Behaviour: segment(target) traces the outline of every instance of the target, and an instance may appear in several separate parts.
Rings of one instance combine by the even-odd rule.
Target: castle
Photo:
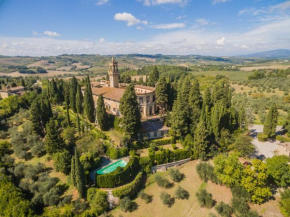
[[[92,90],[95,106],[97,105],[98,96],[103,95],[105,106],[108,112],[114,115],[119,116],[121,115],[119,108],[121,99],[125,91],[127,84],[123,83],[119,83],[119,78],[120,76],[118,68],[118,63],[113,56],[109,66],[108,73],[109,77],[109,81],[101,81],[101,83],[97,82],[91,82]],[[141,85],[135,85],[135,90],[137,97],[141,114],[143,118],[148,118],[146,117],[154,116],[156,113],[155,92],[155,88]]]

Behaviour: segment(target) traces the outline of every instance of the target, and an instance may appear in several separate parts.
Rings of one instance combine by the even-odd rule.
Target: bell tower
[[[109,68],[108,72],[109,76],[109,81],[110,87],[118,88],[119,86],[119,78],[118,63],[113,56],[112,59],[110,63],[109,64]]]

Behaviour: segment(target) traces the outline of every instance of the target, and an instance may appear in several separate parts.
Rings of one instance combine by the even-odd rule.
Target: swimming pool
[[[118,168],[116,167],[125,167],[127,164],[127,162],[123,160],[119,160],[99,170],[97,170],[96,174],[101,175],[106,174],[112,172]]]

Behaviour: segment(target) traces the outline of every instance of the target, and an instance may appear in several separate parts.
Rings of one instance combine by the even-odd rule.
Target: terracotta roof
[[[145,89],[146,90],[155,91],[155,87],[151,87],[142,85],[135,85],[135,88]]]
[[[144,132],[153,132],[158,131],[169,130],[169,127],[165,126],[160,120],[154,120],[150,121],[147,121],[141,122],[141,130],[139,131]]]
[[[122,97],[125,91],[124,89],[118,88],[107,87],[104,87],[100,88],[92,88],[92,93],[95,95],[100,95],[102,94],[104,98],[111,99],[116,101],[120,101],[120,100]]]
[[[18,86],[16,87],[12,87],[10,88],[12,92],[13,91],[20,91],[24,89],[24,87],[22,86]]]

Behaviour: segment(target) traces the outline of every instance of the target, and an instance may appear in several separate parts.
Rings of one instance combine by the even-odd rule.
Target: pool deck
[[[90,172],[90,176],[93,181],[95,182],[95,175],[98,170],[103,169],[103,168],[108,166],[120,160],[123,160],[127,162],[128,164],[129,160],[129,156],[127,157],[120,158],[118,159],[112,160],[108,157],[101,157],[102,161],[101,166],[97,168]]]

